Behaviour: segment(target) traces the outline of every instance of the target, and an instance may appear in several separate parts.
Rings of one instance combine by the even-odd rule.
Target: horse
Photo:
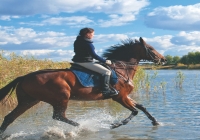
[[[166,58],[156,51],[152,46],[148,44],[140,37],[139,40],[128,39],[123,41],[119,44],[110,47],[103,53],[103,57],[113,61],[113,63],[109,66],[115,71],[118,78],[118,82],[112,86],[118,91],[118,95],[112,96],[108,98],[103,95],[101,91],[100,87],[83,87],[77,79],[74,73],[68,68],[64,69],[48,69],[40,70],[18,77],[2,88],[0,90],[0,101],[2,102],[5,97],[11,95],[14,90],[16,90],[16,96],[18,103],[15,109],[5,116],[0,128],[1,136],[6,129],[13,121],[27,110],[42,101],[52,105],[53,109],[53,114],[52,118],[69,124],[73,126],[78,126],[80,124],[67,118],[65,112],[66,112],[69,100],[86,101],[112,99],[131,111],[131,114],[125,119],[121,121],[114,123],[110,125],[111,129],[127,124],[132,118],[138,114],[138,109],[144,112],[147,117],[151,120],[153,125],[159,125],[158,121],[150,114],[144,106],[138,103],[132,99],[128,96],[133,91],[134,87],[132,81],[136,72],[140,60],[146,60],[151,61],[157,63],[166,63]]]

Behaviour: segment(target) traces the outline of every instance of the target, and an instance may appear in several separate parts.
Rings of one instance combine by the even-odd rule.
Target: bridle
[[[139,62],[133,62],[135,63],[131,62],[117,61],[113,61],[113,63],[111,67],[112,68],[116,71],[118,77],[122,79],[127,83],[130,82],[130,78],[128,74],[128,69],[134,69],[134,71],[136,71],[135,66],[137,66]],[[161,58],[155,54],[152,50],[150,50],[147,46],[140,42],[137,43],[141,43],[142,47],[144,47],[146,54],[146,56],[148,56],[152,59],[148,61],[151,61],[155,63],[159,63],[158,64],[161,62]],[[126,73],[124,74],[125,73],[121,73],[115,69],[124,69]],[[124,76],[125,74],[127,77],[126,79]],[[147,60],[142,60],[145,61]]]
[[[151,61],[155,63],[160,64],[161,60],[162,59],[158,56],[144,44],[142,43],[140,44],[144,47],[146,54],[146,56],[148,56],[152,59],[148,61]],[[142,60],[145,61],[147,60]],[[139,43],[140,43],[140,42],[139,41]]]

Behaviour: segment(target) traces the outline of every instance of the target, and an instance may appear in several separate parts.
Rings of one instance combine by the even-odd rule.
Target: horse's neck
[[[135,65],[133,70],[132,68],[129,72],[129,75],[130,79],[134,79],[132,78],[134,77],[138,67],[138,65],[136,65],[136,67]]]
[[[130,79],[134,79],[132,78],[134,77],[137,70],[138,66],[140,60],[132,58],[133,59],[130,59],[129,63],[131,63],[135,64],[132,69],[130,67],[129,71],[129,75]]]
[[[138,65],[134,65],[136,66],[130,67],[125,71],[125,70],[123,71],[129,73],[127,74],[129,79],[131,79],[132,80],[135,75],[136,71],[137,71]]]

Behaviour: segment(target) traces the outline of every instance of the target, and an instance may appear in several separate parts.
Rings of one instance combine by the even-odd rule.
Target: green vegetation
[[[167,61],[166,65],[177,64],[180,60],[181,58],[179,56],[175,56],[173,57],[169,55],[167,55],[164,57],[168,60]]]
[[[176,74],[175,81],[176,87],[177,87],[182,89],[182,85],[183,83],[185,78],[184,74],[180,71],[179,70]]]
[[[50,60],[38,60],[33,57],[29,57],[25,56],[22,57],[17,55],[13,53],[9,54],[6,57],[6,53],[2,51],[1,53],[0,51],[0,88],[1,88],[6,85],[17,77],[27,74],[31,72],[43,69],[55,69],[66,68],[70,66],[71,65],[67,62],[54,62]],[[8,102],[6,102],[7,104],[11,106],[14,102],[15,103],[15,94],[12,94],[12,98],[10,98]]]
[[[147,93],[149,93],[151,88],[154,86],[155,86],[154,89],[157,90],[157,85],[152,85],[154,84],[154,80],[155,80],[158,74],[159,73],[155,70],[153,74],[154,75],[151,75],[145,71],[142,67],[138,67],[138,69],[133,80],[134,86],[134,92],[138,92],[139,90],[143,90]],[[165,90],[165,85],[166,85],[163,81],[163,84],[161,81],[160,85],[161,89]]]
[[[22,56],[17,56],[16,54],[12,53],[7,56],[7,58],[3,56],[5,56],[5,52],[1,51],[3,52],[0,52],[0,87],[2,87],[7,84],[11,81],[17,77],[27,74],[31,72],[43,69],[55,69],[66,68],[70,66],[71,65],[67,62],[54,62],[50,60],[38,60],[33,57],[29,57],[25,56],[21,57]]]
[[[187,65],[192,64],[200,64],[200,52],[189,52],[188,55],[184,55],[180,60],[179,62]]]
[[[181,57],[177,56],[166,55],[165,58],[167,59],[167,63],[164,65],[147,64],[143,64],[142,67],[142,68],[147,69],[200,69],[200,52],[196,51],[198,52],[189,52],[188,54]]]
[[[200,69],[200,52],[196,51],[198,52],[189,52],[188,54],[181,57],[177,56],[166,55],[165,58],[167,59],[167,63],[165,65],[161,66],[162,65],[148,64],[144,64],[143,63],[142,68],[147,69]]]
[[[189,65],[194,64],[192,65],[199,64],[200,64],[200,52],[196,51],[198,52],[190,52],[186,55],[185,55],[180,58],[179,56],[175,56],[173,57],[169,55],[165,56],[167,60],[167,64],[165,65],[170,65],[175,64],[175,65],[179,63],[186,64],[184,65]]]
[[[160,65],[159,66],[157,65],[153,65],[155,64],[151,65],[147,64],[149,65],[142,65],[141,67],[144,69],[154,69],[152,70],[158,69],[156,70],[161,69],[200,69],[200,64],[193,64],[187,65],[180,63],[175,64],[177,65],[162,65],[164,66]]]

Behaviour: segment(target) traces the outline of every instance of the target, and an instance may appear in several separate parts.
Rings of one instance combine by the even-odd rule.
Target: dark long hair
[[[95,29],[89,28],[85,27],[87,28],[82,28],[79,33],[79,37],[80,36],[84,37],[87,33],[91,33],[95,31],[93,30]]]

